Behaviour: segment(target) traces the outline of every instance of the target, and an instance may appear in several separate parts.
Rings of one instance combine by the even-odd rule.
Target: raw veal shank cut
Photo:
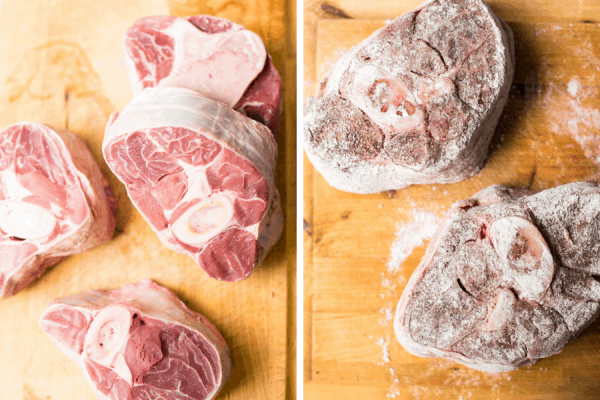
[[[126,65],[134,97],[138,95],[145,87],[180,87],[193,90],[208,98],[218,101],[269,127],[276,136],[279,130],[281,79],[260,37],[242,26],[225,19],[205,15],[183,18],[168,16],[156,16],[143,18],[127,29],[124,39],[124,51]]]
[[[476,369],[492,372],[513,370],[559,352],[600,314],[600,185],[590,183],[573,183],[536,193],[511,189],[498,185],[490,186],[468,199],[455,203],[439,226],[422,261],[409,280],[397,307],[394,326],[399,341],[410,353],[424,357],[445,357]]]
[[[121,114],[114,113],[108,123],[103,144],[103,150],[106,161],[117,177],[126,185],[128,193],[134,204],[168,247],[180,253],[190,255],[211,277],[227,281],[236,281],[248,277],[257,263],[263,258],[280,236],[283,222],[278,192],[274,184],[274,174],[277,152],[276,140],[266,127],[219,103],[201,96],[192,90],[177,88],[148,88],[126,106]]]
[[[189,309],[170,291],[149,280],[143,280],[136,284],[128,284],[117,290],[94,290],[58,299],[51,303],[40,318],[40,325],[56,346],[80,367],[99,398],[109,400],[197,400],[214,399],[229,377],[231,365],[228,346],[216,328],[203,316]]]
[[[113,195],[108,184],[83,140],[73,133],[65,130],[55,130],[38,123],[23,122],[10,126],[0,133],[0,298],[12,296],[27,286],[48,268],[67,256],[86,251],[110,239],[114,232],[116,215]]]
[[[483,165],[491,138],[508,96],[514,69],[513,35],[509,27],[481,0],[437,0],[425,3],[418,9],[399,17],[354,48],[336,63],[322,82],[315,102],[308,111],[305,119],[304,140],[306,153],[315,167],[332,186],[341,190],[358,193],[371,193],[402,188],[414,184],[458,182],[478,172]]]

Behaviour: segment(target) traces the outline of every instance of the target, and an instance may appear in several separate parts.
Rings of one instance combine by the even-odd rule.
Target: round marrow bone
[[[230,222],[234,213],[232,202],[227,196],[219,195],[207,198],[191,206],[173,223],[172,228],[173,234],[180,240],[185,243],[192,245],[203,243],[220,233]]]
[[[425,113],[424,108],[420,106],[420,100],[408,90],[403,82],[382,69],[369,65],[359,68],[349,90],[348,99],[378,124],[388,129],[395,131],[417,129],[424,125]]]
[[[117,353],[121,351],[127,341],[132,321],[132,313],[125,307],[117,305],[104,308],[97,314],[90,325],[84,344],[84,356],[97,363],[107,367],[111,367]]]
[[[190,216],[190,220],[188,222],[188,230],[193,233],[198,234],[208,233],[220,225],[225,221],[225,208],[221,202],[214,202],[203,206],[198,209]]]
[[[506,260],[509,266],[505,271],[505,276],[513,282],[514,288],[522,299],[533,300],[540,298],[549,287],[554,275],[554,264],[551,252],[536,226],[526,219],[518,217],[505,217],[493,222],[491,226],[491,236],[492,242],[501,260]]]

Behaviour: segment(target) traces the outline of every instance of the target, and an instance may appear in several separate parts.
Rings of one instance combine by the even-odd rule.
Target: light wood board
[[[86,1],[64,0],[2,0],[0,6],[0,129],[19,121],[34,121],[72,130],[85,140],[109,181],[118,201],[117,231],[112,241],[87,253],[70,257],[52,268],[29,287],[12,298],[0,302],[0,355],[0,400],[91,400],[96,398],[86,381],[83,372],[54,346],[38,326],[38,318],[48,303],[55,298],[95,288],[110,289],[145,278],[150,278],[174,291],[188,306],[204,315],[216,325],[230,346],[233,359],[232,375],[219,399],[258,399],[279,400],[296,398],[288,376],[295,364],[293,348],[295,331],[287,331],[293,324],[293,308],[296,246],[295,145],[295,1],[270,0],[220,1],[170,0]],[[280,191],[287,223],[282,237],[261,266],[246,280],[232,284],[211,279],[188,257],[176,254],[165,247],[131,204],[124,187],[109,170],[102,157],[101,146],[105,124],[111,112],[121,109],[132,99],[122,55],[122,37],[126,28],[139,18],[151,15],[189,15],[209,14],[232,19],[259,34],[265,41],[284,82],[282,125],[276,183]]]
[[[416,247],[395,273],[388,268],[397,229],[417,229],[416,217],[440,218],[453,202],[467,197],[492,184],[543,189],[596,176],[600,154],[600,45],[599,2],[586,2],[586,10],[558,1],[544,9],[532,2],[496,1],[491,4],[493,9],[508,22],[515,33],[517,64],[511,95],[492,142],[489,159],[479,175],[457,184],[413,186],[395,193],[359,195],[342,192],[329,186],[304,157],[305,351],[305,399],[310,400],[340,398],[347,399],[531,399],[598,398],[600,376],[600,320],[593,324],[560,354],[513,372],[494,374],[479,372],[448,361],[415,357],[404,350],[395,338],[390,317],[409,278],[423,256],[428,240]],[[317,84],[335,60],[393,18],[416,7],[420,3],[348,1],[332,2],[337,11],[327,7],[311,12],[318,2],[305,3],[306,25],[314,24],[314,47],[305,41],[306,63],[314,59],[314,66],[305,68],[305,96],[314,96]],[[379,20],[354,20],[346,17],[370,18],[375,15]]]

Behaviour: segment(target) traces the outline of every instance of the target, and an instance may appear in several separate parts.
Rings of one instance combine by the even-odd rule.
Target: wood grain
[[[304,233],[305,285],[305,398],[311,400],[337,398],[351,399],[428,399],[451,398],[474,399],[552,399],[597,397],[600,374],[600,321],[596,322],[560,354],[513,372],[498,374],[485,374],[445,360],[414,357],[404,350],[395,339],[390,318],[405,285],[424,254],[428,240],[416,247],[395,273],[387,267],[397,228],[413,223],[416,211],[440,218],[453,202],[467,197],[491,184],[542,189],[598,176],[600,149],[600,63],[600,15],[600,1],[581,2],[581,7],[568,7],[563,0],[543,5],[537,2],[493,1],[491,7],[509,23],[515,34],[517,59],[516,74],[509,101],[496,131],[485,167],[477,176],[455,184],[413,186],[400,191],[369,195],[357,195],[332,189],[305,157],[304,162],[304,215],[309,231]],[[327,2],[351,19],[325,13],[319,1],[305,1],[305,102],[310,103],[319,81],[337,59],[391,19],[418,6],[420,2],[341,0]]]
[[[233,375],[218,398],[227,399],[295,399],[295,393],[286,382],[295,364],[288,329],[295,327],[288,319],[288,310],[294,310],[295,286],[288,283],[295,278],[296,237],[295,232],[295,147],[295,27],[291,24],[295,19],[295,3],[290,0],[211,1],[159,0],[80,2],[71,0],[33,1],[1,0],[0,17],[0,128],[24,120],[39,122],[58,128],[69,128],[85,140],[109,181],[118,201],[117,233],[111,242],[80,255],[70,257],[52,268],[31,286],[14,297],[0,302],[0,313],[4,322],[0,325],[0,399],[22,400],[96,399],[82,372],[55,347],[38,326],[39,315],[52,299],[95,288],[112,289],[147,277],[175,291],[188,306],[209,318],[223,334],[233,354]],[[218,282],[207,277],[192,260],[169,250],[162,244],[128,199],[125,188],[109,170],[102,157],[101,146],[105,124],[110,113],[123,108],[132,97],[123,61],[121,42],[124,30],[139,18],[150,15],[190,15],[206,13],[229,18],[257,32],[265,41],[284,82],[282,126],[276,183],[281,194],[287,226],[282,237],[265,261],[248,280],[232,284]]]

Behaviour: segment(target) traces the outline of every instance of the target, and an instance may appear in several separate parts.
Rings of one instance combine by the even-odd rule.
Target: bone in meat
[[[439,226],[422,261],[411,277],[398,304],[394,320],[394,327],[398,340],[412,354],[424,357],[444,357],[476,369],[492,372],[510,371],[558,353],[600,314],[600,284],[597,279],[600,272],[600,185],[580,182],[561,186],[536,193],[509,189],[499,185],[488,187],[468,199],[455,203]]]

